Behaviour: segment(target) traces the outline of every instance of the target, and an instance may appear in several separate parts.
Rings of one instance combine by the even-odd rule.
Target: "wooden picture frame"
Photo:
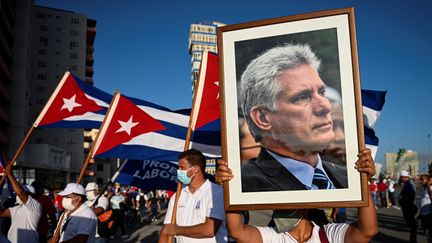
[[[219,73],[221,96],[221,116],[223,156],[234,175],[233,179],[224,185],[226,210],[234,210],[343,207],[356,207],[368,205],[367,179],[365,174],[360,174],[354,167],[359,150],[364,148],[363,124],[354,12],[353,8],[330,10],[224,26],[218,29]],[[275,64],[272,60],[279,60],[282,48],[299,48],[308,47],[321,62],[319,71],[308,91],[300,96],[285,95],[281,90],[294,90],[292,86],[296,81],[285,84],[283,73],[284,68],[263,69]],[[314,183],[302,189],[303,185],[295,187],[298,181],[311,183],[311,175],[304,173],[306,178],[286,180],[294,175],[285,176],[286,165],[283,166],[274,158],[288,151],[302,152],[315,155],[317,150],[322,162],[318,162],[332,182],[331,189],[309,190],[317,187]],[[315,131],[316,126],[323,128],[318,136],[305,135],[286,125],[297,121]],[[329,112],[327,102],[334,98],[330,93],[336,94],[341,105],[341,121],[336,121],[337,113]],[[336,125],[339,125],[343,133],[338,153],[328,152],[336,139]],[[261,143],[249,139],[250,144],[244,141],[243,123],[246,123],[256,138],[261,137]],[[267,80],[278,80],[279,91],[275,86],[262,88],[269,73],[275,75]],[[319,125],[306,118],[313,113],[315,117],[322,116],[326,121]],[[258,159],[242,160],[247,149],[255,149],[253,157]],[[298,104],[306,105],[303,110],[281,110],[293,108],[287,105]],[[332,166],[342,173],[331,176],[326,165]],[[326,91],[322,91],[317,76],[325,83]],[[321,114],[317,111],[318,103],[327,110]],[[330,163],[325,162],[329,155],[336,155]],[[335,181],[346,176],[345,184]],[[291,73],[287,80],[295,78],[297,74]],[[308,144],[306,136],[316,139]],[[259,57],[263,59],[265,55],[267,60],[252,61]],[[265,97],[275,97],[270,103]],[[245,70],[249,70],[244,76],[245,81],[241,81]],[[310,71],[313,65],[307,65],[306,69]],[[278,108],[268,108],[276,103]],[[263,147],[274,153],[264,152]],[[303,65],[294,65],[293,70]],[[331,103],[330,109],[337,107]],[[246,120],[242,114],[248,115]],[[328,120],[333,120],[330,126]]]

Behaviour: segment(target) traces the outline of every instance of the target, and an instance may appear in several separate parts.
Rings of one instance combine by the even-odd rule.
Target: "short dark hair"
[[[203,173],[205,172],[206,165],[206,161],[204,155],[199,151],[195,149],[190,149],[180,153],[179,157],[179,161],[181,159],[186,159],[192,167],[193,166],[198,165]]]

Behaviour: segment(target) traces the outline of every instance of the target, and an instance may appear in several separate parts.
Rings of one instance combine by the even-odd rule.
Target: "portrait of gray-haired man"
[[[335,138],[331,113],[331,104],[326,95],[326,85],[319,75],[320,61],[308,45],[302,44],[285,44],[271,48],[250,62],[241,76],[239,100],[249,129],[255,140],[261,144],[261,149],[257,158],[248,160],[241,168],[242,192],[306,190],[347,188],[347,178],[346,167],[327,161],[321,160],[320,154]]]

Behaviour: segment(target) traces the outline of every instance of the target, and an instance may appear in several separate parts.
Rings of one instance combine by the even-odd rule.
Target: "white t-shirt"
[[[63,222],[58,222],[63,225],[62,230],[59,241],[60,242],[68,240],[80,234],[84,234],[89,236],[87,242],[88,243],[92,243],[95,241],[95,237],[97,222],[96,214],[91,210],[87,205],[83,204],[67,218],[65,215]]]
[[[39,242],[37,227],[42,212],[42,208],[41,204],[30,196],[29,196],[26,204],[16,206],[9,208],[10,213],[11,217],[11,224],[10,228],[8,232],[8,239],[12,242],[17,243],[21,242],[25,243],[30,242]]]
[[[120,208],[120,203],[124,202],[125,200],[124,196],[120,194],[116,195],[115,195],[111,197],[110,201],[112,205],[112,209],[120,209],[121,207]]]
[[[263,243],[298,243],[289,233],[277,233],[273,228],[267,227],[256,227],[259,231],[263,240]],[[348,228],[350,224],[340,223],[334,223],[330,224],[324,225],[324,230],[330,243],[344,243],[345,235]],[[313,222],[313,226],[311,238],[305,243],[320,243],[319,231],[320,227]]]
[[[96,208],[101,207],[104,209],[105,212],[109,207],[109,203],[108,199],[104,196],[102,196],[104,195],[100,196],[98,200],[98,204],[94,207]],[[88,207],[94,206],[93,205],[96,200],[92,201],[87,200],[85,203]],[[100,237],[99,233],[98,235],[97,226],[96,228],[96,238]]]
[[[189,187],[187,186],[182,189],[178,204],[176,219],[177,226],[191,226],[204,223],[207,217],[217,219],[222,221],[215,237],[209,238],[200,238],[200,239],[181,236],[176,236],[177,242],[182,243],[198,242],[202,243],[225,242],[229,241],[226,227],[225,214],[223,202],[223,191],[221,187],[207,180],[206,180],[202,186],[193,193],[189,192]],[[164,224],[168,224],[171,222],[171,218],[176,195],[175,193],[170,200],[164,221]]]
[[[100,207],[101,207],[105,210],[107,210],[108,207],[109,209],[109,203],[108,199],[104,196],[103,195],[99,197],[97,206],[95,206],[95,208]],[[85,203],[88,207],[94,206],[93,205],[95,201],[96,200],[92,201],[87,200]]]
[[[394,189],[395,182],[393,180],[389,180],[388,185],[388,191],[391,193],[395,192],[395,187]]]

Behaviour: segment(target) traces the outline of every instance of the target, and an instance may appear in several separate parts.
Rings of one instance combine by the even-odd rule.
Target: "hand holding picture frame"
[[[353,168],[357,158],[358,151],[364,148],[363,127],[357,49],[353,8],[346,8],[278,18],[220,27],[218,32],[219,58],[221,93],[223,156],[235,176],[225,187],[225,207],[229,210],[339,207],[357,207],[367,205],[368,199],[366,177]]]

